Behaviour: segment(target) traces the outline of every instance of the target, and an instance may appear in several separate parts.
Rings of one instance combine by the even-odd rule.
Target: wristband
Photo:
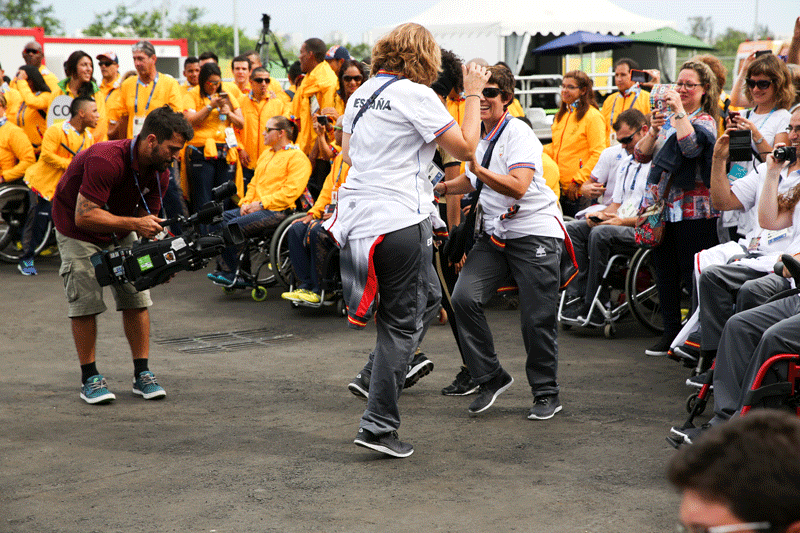
[[[447,188],[448,190],[447,183],[443,181],[442,183],[444,188],[444,193],[446,196],[447,192]]]
[[[464,99],[471,97],[476,97],[480,98],[481,95],[479,94],[467,94],[469,95],[465,95]]]
[[[210,112],[213,109],[211,105],[207,104],[206,107]]]

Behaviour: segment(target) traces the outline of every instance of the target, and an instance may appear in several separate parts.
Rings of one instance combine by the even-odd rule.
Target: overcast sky
[[[262,3],[249,0],[238,0],[238,23],[248,36],[255,38],[260,34],[262,9],[272,16],[271,29],[277,33],[300,33],[302,38],[317,37],[326,38],[334,29],[343,32],[351,43],[361,42],[362,33],[374,27],[389,26],[401,22],[437,3],[440,0],[407,0],[393,1],[371,0],[274,0]],[[800,13],[800,2],[795,0],[676,0],[668,2],[652,0],[612,0],[619,6],[638,14],[658,19],[673,20],[679,31],[688,32],[687,18],[693,16],[712,17],[715,34],[723,33],[728,26],[751,32],[758,7],[758,23],[767,25],[777,35],[790,37],[797,17]],[[94,20],[95,13],[112,8],[119,3],[114,0],[103,2],[76,2],[72,0],[42,0],[41,5],[52,4],[57,17],[63,21],[67,34],[71,35]],[[170,19],[174,20],[183,13],[183,6],[192,5],[206,9],[205,22],[233,24],[233,0],[168,0]],[[160,0],[126,0],[126,5],[136,10],[160,10],[164,2]],[[468,6],[469,0],[462,4]]]

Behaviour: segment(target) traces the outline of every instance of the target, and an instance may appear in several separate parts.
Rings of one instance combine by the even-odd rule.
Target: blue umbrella
[[[632,41],[627,38],[582,31],[578,31],[567,35],[559,37],[533,50],[532,53],[542,55],[551,55],[582,54],[586,52],[602,51],[631,46]]]

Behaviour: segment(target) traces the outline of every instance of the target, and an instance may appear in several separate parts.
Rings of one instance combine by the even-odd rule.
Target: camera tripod
[[[290,64],[284,57],[281,51],[278,39],[270,29],[270,21],[271,17],[267,14],[262,14],[262,28],[260,36],[256,46],[257,53],[261,56],[261,50],[266,44],[267,50],[263,57],[265,59],[264,64],[269,65],[269,39],[271,39],[280,60],[284,68],[288,71]]]

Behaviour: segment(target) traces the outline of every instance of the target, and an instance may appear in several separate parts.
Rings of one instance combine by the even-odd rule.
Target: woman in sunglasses
[[[366,67],[361,61],[352,60],[345,60],[339,71],[339,87],[334,96],[334,107],[340,117],[344,112],[346,104],[349,98],[361,85],[368,77],[368,72]]]
[[[472,192],[482,183],[479,198],[482,209],[480,236],[467,256],[451,298],[461,350],[471,378],[480,386],[478,396],[468,408],[470,414],[478,414],[488,409],[499,395],[510,387],[514,380],[499,362],[483,307],[511,274],[519,287],[523,342],[527,353],[526,376],[534,397],[527,419],[546,420],[561,410],[557,377],[557,325],[556,318],[560,271],[560,256],[565,236],[556,196],[546,183],[542,171],[542,147],[532,130],[523,122],[512,117],[507,110],[514,97],[514,75],[502,65],[488,68],[491,76],[480,97],[481,117],[484,135],[465,174],[436,186],[437,193],[454,195]],[[601,136],[606,136],[601,119]],[[485,159],[491,145],[490,159]]]
[[[663,336],[655,345],[644,352],[651,356],[666,356],[673,340],[680,330],[681,316],[681,285],[691,287],[694,254],[717,244],[717,220],[720,213],[712,207],[710,198],[711,158],[717,135],[718,98],[719,90],[715,75],[706,63],[690,60],[683,64],[677,79],[677,88],[666,93],[665,99],[669,108],[667,113],[653,110],[650,131],[637,143],[633,158],[642,163],[652,162],[647,185],[641,208],[650,206],[661,200],[665,200],[664,215],[665,219],[663,240],[653,251],[657,288],[664,326]]]
[[[195,131],[194,136],[187,147],[187,170],[190,187],[190,198],[195,212],[203,205],[212,199],[212,189],[234,178],[235,166],[237,159],[236,150],[230,150],[226,139],[233,134],[232,126],[241,129],[244,125],[239,103],[222,91],[221,71],[216,63],[210,62],[201,67],[198,86],[187,93],[184,98],[184,115]]]
[[[609,144],[603,116],[597,107],[593,90],[592,80],[583,72],[576,70],[565,74],[561,88],[561,105],[552,125],[552,142],[544,147],[544,152],[557,163],[560,171],[561,193],[561,203],[564,215],[573,216],[583,207],[580,203],[580,186],[590,178],[591,173],[601,153]]]

